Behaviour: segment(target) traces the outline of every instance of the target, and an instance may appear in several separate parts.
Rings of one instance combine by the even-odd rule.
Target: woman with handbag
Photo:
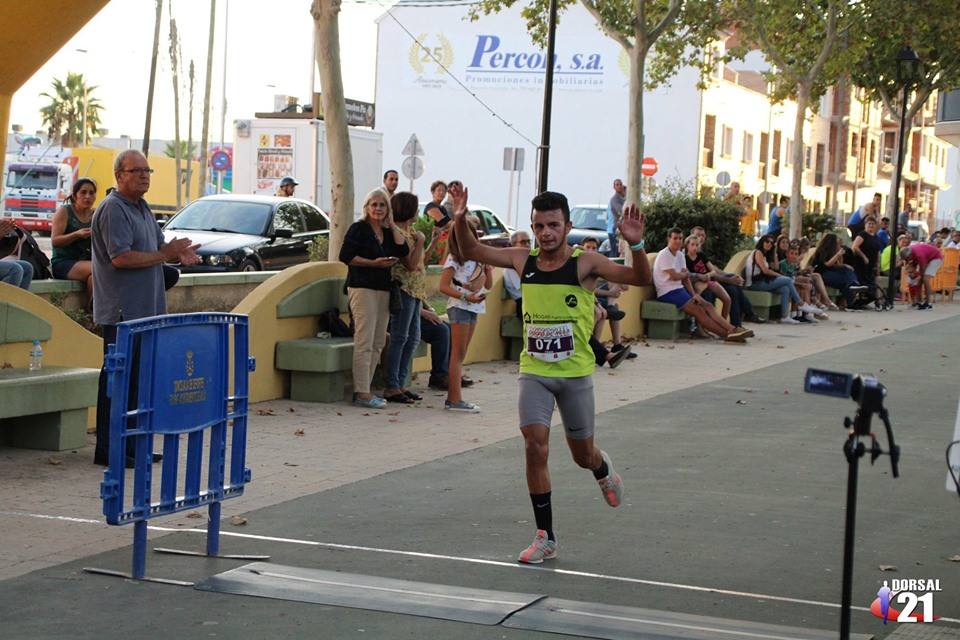
[[[386,406],[386,400],[371,393],[370,386],[375,369],[386,341],[387,327],[390,315],[391,290],[393,286],[392,267],[409,254],[409,248],[403,235],[394,223],[386,193],[378,188],[366,195],[362,209],[362,218],[348,227],[338,259],[348,265],[347,288],[350,310],[354,324],[353,374],[354,386],[353,403],[364,408],[379,409]]]
[[[93,283],[91,253],[91,225],[98,185],[92,179],[83,177],[78,179],[72,186],[71,194],[55,213],[52,221],[51,242],[53,248],[51,263],[53,275],[56,279],[81,281],[85,284],[88,296],[88,306],[92,306],[93,294]]]
[[[426,240],[425,235],[412,227],[418,212],[418,200],[416,195],[408,192],[398,192],[392,196],[390,201],[394,224],[404,238],[409,250],[408,254],[391,268],[399,305],[391,309],[389,324],[389,341],[385,369],[385,387],[383,397],[388,402],[411,404],[423,398],[405,388],[404,384],[411,371],[413,357],[420,340],[420,316],[421,300],[426,296],[425,275],[423,260],[425,253],[424,247]]]

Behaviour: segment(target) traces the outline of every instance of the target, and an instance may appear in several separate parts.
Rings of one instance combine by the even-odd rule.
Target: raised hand
[[[643,239],[645,230],[645,216],[635,204],[631,204],[624,207],[621,219],[617,226],[621,235],[628,244],[632,245],[638,243]]]
[[[180,265],[187,266],[201,263],[201,257],[195,251],[202,245],[198,244],[194,244],[189,246],[178,255]]]
[[[454,217],[462,217],[467,214],[468,189],[463,185],[456,183],[451,186],[448,191],[452,204]]]

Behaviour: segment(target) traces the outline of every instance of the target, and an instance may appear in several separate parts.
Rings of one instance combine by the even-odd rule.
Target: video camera
[[[810,368],[806,372],[804,388],[804,392],[843,398],[849,397],[858,404],[861,412],[868,416],[875,413],[879,414],[883,409],[883,399],[886,394],[886,388],[874,376],[867,374],[856,375]],[[870,432],[857,432],[861,435],[866,435]]]

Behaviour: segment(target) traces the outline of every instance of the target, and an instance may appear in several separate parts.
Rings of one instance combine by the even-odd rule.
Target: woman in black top
[[[832,233],[826,233],[817,246],[816,251],[811,263],[815,271],[820,274],[825,284],[838,290],[845,296],[847,308],[856,308],[859,304],[856,300],[858,292],[864,289],[859,283],[854,268],[845,263],[845,251],[836,234]]]
[[[381,189],[374,189],[364,199],[362,219],[349,226],[338,259],[348,265],[347,288],[350,309],[354,323],[353,373],[354,385],[354,404],[368,408],[383,408],[387,402],[381,397],[372,395],[370,389],[373,374],[386,341],[387,329],[390,312],[390,291],[392,284],[391,268],[410,251],[403,236],[394,224],[387,196]]]
[[[876,299],[879,290],[876,286],[876,276],[879,266],[879,256],[884,244],[876,235],[878,226],[876,219],[872,214],[864,219],[864,230],[857,235],[852,244],[852,250],[855,257],[853,266],[860,284],[869,287],[869,294],[872,299]]]

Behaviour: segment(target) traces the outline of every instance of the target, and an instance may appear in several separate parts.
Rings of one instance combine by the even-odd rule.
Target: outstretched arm
[[[645,218],[635,205],[630,205],[623,208],[621,220],[618,225],[621,235],[630,246],[633,256],[633,267],[620,265],[598,253],[587,253],[581,254],[581,259],[586,258],[591,268],[591,275],[603,278],[609,282],[614,283],[643,286],[649,285],[652,281],[650,265],[645,252],[643,248],[633,249],[643,238],[645,227]]]
[[[516,264],[525,260],[528,253],[527,249],[515,248],[496,248],[481,244],[466,220],[468,189],[456,183],[448,191],[453,204],[454,227],[453,231],[456,235],[463,256],[481,263],[504,268],[516,268]]]

